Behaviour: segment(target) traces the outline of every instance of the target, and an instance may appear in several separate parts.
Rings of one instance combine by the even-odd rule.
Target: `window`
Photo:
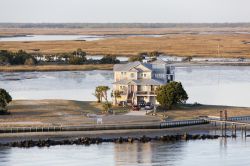
[[[144,74],[144,77],[146,77],[146,74]]]
[[[134,73],[131,73],[131,78],[134,78]]]
[[[127,88],[124,86],[120,86],[120,90],[125,90]]]

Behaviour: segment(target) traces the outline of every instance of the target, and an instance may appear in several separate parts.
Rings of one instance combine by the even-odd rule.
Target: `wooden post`
[[[225,118],[224,116],[225,120],[226,122],[228,118],[227,114],[227,110],[224,110],[224,114]]]
[[[223,111],[220,111],[220,120],[224,120],[222,119],[223,115],[222,116]]]
[[[241,125],[241,135],[243,139],[243,125]]]
[[[245,124],[245,138],[247,135],[247,128]]]
[[[235,138],[237,134],[236,131],[237,133],[237,128],[236,123],[234,127],[236,128],[234,128],[235,132]]]
[[[224,133],[225,137],[227,134],[226,133],[227,129],[227,125],[225,121],[224,128]]]
[[[223,129],[223,123],[221,123],[221,135],[223,138],[223,132],[224,134]]]
[[[234,132],[234,124],[232,122],[231,129],[231,135],[233,138]]]

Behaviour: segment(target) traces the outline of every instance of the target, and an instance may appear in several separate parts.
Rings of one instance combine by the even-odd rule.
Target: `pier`
[[[220,111],[220,117],[218,118],[208,118],[204,119],[206,120],[210,123],[216,125],[214,126],[220,125],[221,132],[221,136],[227,137],[227,130],[228,132],[231,128],[231,133],[232,137],[236,137],[237,135],[237,128],[240,128],[241,130],[241,135],[247,137],[247,127],[250,126],[250,124],[249,122],[245,122],[243,121],[248,121],[250,120],[250,116],[232,117],[227,117],[227,110],[223,110],[225,111]]]

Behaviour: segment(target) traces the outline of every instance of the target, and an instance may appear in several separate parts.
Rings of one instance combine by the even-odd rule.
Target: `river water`
[[[31,148],[0,148],[0,166],[42,166],[46,165],[61,166],[100,166],[98,165],[107,166],[164,166],[162,165],[171,166],[192,166],[196,165],[211,166],[209,165],[218,166],[235,166],[242,165],[246,166],[250,164],[249,158],[250,150],[249,138],[239,138],[235,139],[231,138],[224,139],[223,137],[216,140],[200,140],[184,141],[168,143],[161,142],[141,143],[128,144],[128,143],[121,144],[107,143],[97,145],[83,146],[69,145],[59,146],[55,146],[47,148],[37,148],[39,147]]]
[[[77,40],[82,41],[80,40],[88,41],[92,41],[104,39],[109,38],[124,38],[128,37],[133,36],[154,37],[160,37],[164,35],[159,35],[135,34],[129,34],[127,35],[30,35],[16,36],[4,37],[0,37],[0,42],[2,41],[6,42],[7,41],[20,41],[24,42],[39,41],[53,41],[72,40]]]
[[[54,41],[71,40],[80,40],[91,41],[103,39],[106,37],[104,36],[86,35],[25,35],[27,36],[23,36],[5,37],[0,37],[0,42],[3,41],[28,41]]]
[[[101,85],[106,85],[112,88],[113,76],[112,71],[97,71],[74,71],[52,72],[22,72],[6,73],[4,72],[0,73],[0,87],[5,89],[10,92],[14,99],[58,99],[81,100],[89,101],[95,100],[93,93],[96,86]],[[176,81],[181,81],[189,96],[188,102],[191,103],[197,102],[203,104],[225,105],[234,106],[243,106],[250,107],[250,67],[242,66],[195,66],[191,67],[176,67]]]

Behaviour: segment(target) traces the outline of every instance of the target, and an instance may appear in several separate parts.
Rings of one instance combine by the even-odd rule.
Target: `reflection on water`
[[[0,87],[7,89],[10,92],[14,99],[59,99],[82,100],[88,101],[89,100],[95,100],[93,93],[96,86],[101,85],[106,85],[112,88],[113,76],[112,71],[76,71],[54,72],[32,72],[0,73]],[[180,67],[176,68],[176,80],[181,81],[189,96],[189,103],[198,102],[204,104],[226,105],[239,106],[250,106],[249,97],[250,99],[250,67],[238,66],[204,66],[200,67]]]
[[[160,166],[164,165],[179,166],[185,166],[202,165],[206,166],[211,165],[218,166],[225,165],[229,166],[242,165],[249,165],[250,161],[248,160],[250,152],[250,147],[249,140],[239,138],[235,139],[229,138],[221,138],[217,140],[199,140],[175,142],[171,143],[158,142],[129,144],[127,143],[121,144],[105,143],[97,145],[83,146],[77,146],[73,145],[69,146],[57,146],[46,148],[31,148],[27,149],[23,148],[0,148],[0,166],[42,166],[46,165],[61,166],[66,166],[70,165],[75,166],[83,166],[81,165],[95,166],[99,165],[133,166],[137,165],[142,166]]]

